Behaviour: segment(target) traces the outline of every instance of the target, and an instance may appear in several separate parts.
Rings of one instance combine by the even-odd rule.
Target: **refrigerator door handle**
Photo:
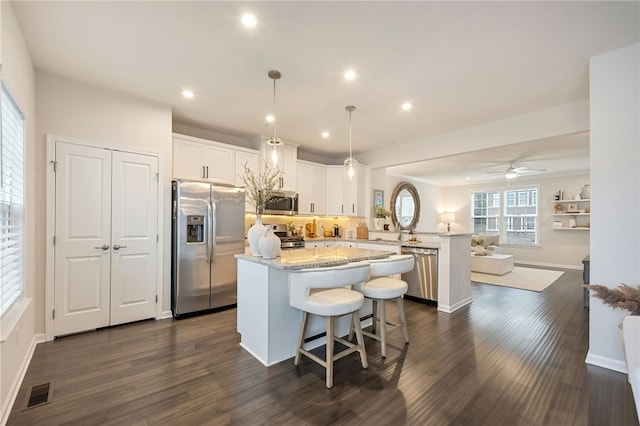
[[[207,244],[208,260],[209,263],[215,263],[215,240],[216,230],[215,211],[215,207],[210,200],[207,204],[208,208],[208,218],[210,225],[207,236],[208,240]]]

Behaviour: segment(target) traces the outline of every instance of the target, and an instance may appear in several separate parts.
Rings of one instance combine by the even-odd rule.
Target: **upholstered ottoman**
[[[514,256],[512,255],[494,254],[481,256],[473,254],[471,256],[471,271],[499,275],[503,275],[513,270],[514,262]]]

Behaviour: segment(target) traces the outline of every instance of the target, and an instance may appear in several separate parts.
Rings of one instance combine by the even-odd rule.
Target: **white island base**
[[[292,269],[299,269],[299,265],[291,267],[282,265],[287,259],[279,259],[275,261],[262,261],[246,256],[237,256],[238,277],[237,329],[241,336],[241,346],[266,366],[275,364],[294,356],[303,312],[289,306],[288,277]],[[353,249],[302,249],[296,250],[296,254],[302,256],[306,253],[321,253],[338,252],[338,256],[348,255],[352,261],[386,257],[394,253],[386,251]],[[306,337],[319,335],[326,332],[326,321],[322,318],[311,315]],[[348,315],[336,320],[336,336],[346,336],[349,332],[352,317]],[[366,301],[360,312],[361,318],[372,314],[371,301]],[[308,349],[324,345],[327,340],[323,337],[311,341],[306,345]],[[371,324],[371,318],[363,323],[363,328]],[[319,266],[314,263],[306,267]],[[341,263],[347,263],[344,259]]]

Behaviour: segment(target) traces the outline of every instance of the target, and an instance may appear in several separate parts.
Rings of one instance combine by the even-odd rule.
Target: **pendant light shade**
[[[356,107],[352,105],[345,106],[345,110],[349,113],[349,156],[344,162],[345,174],[349,180],[353,180],[356,175],[358,162],[353,158],[352,151],[352,120],[351,116]]]
[[[274,167],[277,166],[279,154],[278,149],[282,144],[281,140],[277,136],[277,129],[276,106],[276,80],[281,79],[281,73],[276,70],[270,70],[268,73],[269,78],[273,79],[273,107],[272,111],[273,123],[273,136],[266,142],[271,148],[271,160]]]

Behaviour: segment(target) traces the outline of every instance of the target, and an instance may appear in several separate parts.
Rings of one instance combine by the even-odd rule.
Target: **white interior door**
[[[111,151],[101,149],[58,142],[56,146],[56,166],[55,245],[54,336],[62,335],[92,329],[109,325],[110,289],[111,187]]]
[[[112,222],[111,239],[112,247],[111,263],[111,325],[155,317],[155,310],[157,258],[158,208],[158,161],[156,157],[138,154],[114,151],[112,170]]]
[[[54,336],[58,336],[154,317],[156,306],[158,212],[158,157],[61,142],[56,142],[54,281]]]

